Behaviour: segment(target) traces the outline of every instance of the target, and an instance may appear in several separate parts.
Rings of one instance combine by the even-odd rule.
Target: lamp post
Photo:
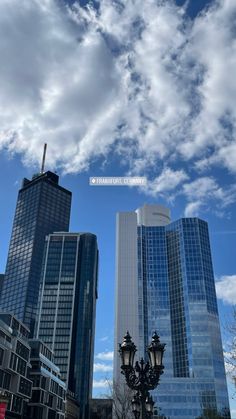
[[[122,343],[119,350],[121,361],[121,366],[122,372],[125,376],[126,382],[130,389],[137,391],[132,401],[132,410],[136,419],[143,419],[152,418],[154,403],[148,391],[155,389],[159,383],[160,375],[163,373],[164,367],[162,363],[165,345],[160,342],[159,337],[156,332],[153,334],[151,343],[147,349],[149,357],[149,362],[145,362],[143,358],[139,362],[137,361],[134,367],[134,358],[137,350],[135,345],[132,341],[130,334],[127,332]]]

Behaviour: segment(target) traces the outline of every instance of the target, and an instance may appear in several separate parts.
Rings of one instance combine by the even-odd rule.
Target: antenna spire
[[[45,142],[44,147],[42,162],[41,171],[40,173],[42,174],[44,173],[45,163],[46,154],[47,146],[47,142],[46,144]]]

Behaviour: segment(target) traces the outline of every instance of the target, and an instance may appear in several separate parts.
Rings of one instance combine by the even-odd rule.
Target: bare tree
[[[224,353],[226,369],[227,374],[232,378],[235,383],[236,381],[236,306],[234,306],[232,310],[232,315],[230,320],[226,323],[224,328],[225,330],[225,338]]]
[[[105,397],[113,400],[113,419],[133,419],[132,406],[132,401],[134,393],[125,383],[121,381],[117,383],[117,382],[110,383],[112,382],[108,380],[108,383],[109,393],[105,395]]]

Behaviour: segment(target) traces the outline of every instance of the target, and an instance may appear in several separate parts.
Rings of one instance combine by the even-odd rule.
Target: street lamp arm
[[[153,368],[147,363],[143,369],[142,363],[140,367],[137,361],[135,368],[131,367],[122,366],[122,372],[125,376],[127,385],[133,390],[139,391],[143,392],[145,390],[149,391],[155,389],[159,382],[160,376],[163,372],[164,367],[162,366]]]
[[[125,375],[127,386],[133,390],[137,390],[137,392],[140,388],[140,385],[139,376],[137,376],[133,367],[129,367],[123,368],[121,367],[123,371],[121,372]]]

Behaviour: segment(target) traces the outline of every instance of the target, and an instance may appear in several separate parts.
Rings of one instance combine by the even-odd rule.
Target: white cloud
[[[113,371],[113,366],[111,365],[109,365],[101,363],[95,363],[94,366],[94,372],[109,372]]]
[[[107,336],[103,336],[105,337],[101,337],[99,340],[103,342],[104,342],[109,340],[109,337]]]
[[[179,192],[181,186],[193,173],[190,168],[209,170],[217,164],[232,172],[236,170],[236,147],[235,143],[236,123],[236,59],[235,0],[219,0],[193,21],[187,19],[182,8],[175,6],[174,2],[129,0],[124,3],[108,0],[101,0],[99,11],[81,8],[78,3],[71,7],[63,7],[54,0],[23,0],[19,9],[17,0],[1,0],[0,5],[0,76],[2,83],[0,94],[0,150],[4,148],[10,153],[21,153],[26,164],[34,164],[40,160],[44,141],[49,143],[47,165],[52,168],[58,167],[66,172],[76,173],[87,168],[98,156],[106,158],[110,151],[120,154],[122,160],[128,162],[130,169],[144,174],[150,166],[155,169],[155,180],[145,192],[152,195]],[[206,187],[207,193],[205,198],[190,199],[192,186],[185,185],[184,193],[187,198],[187,214],[202,210],[207,204],[207,198],[232,203],[230,184],[226,195],[222,184],[217,186],[211,174],[207,180],[201,180],[200,191],[195,187],[198,196]],[[189,170],[179,168],[183,162]]]
[[[197,217],[199,214],[202,207],[202,205],[201,201],[194,201],[196,202],[191,202],[188,204],[187,205],[185,209],[185,217]]]
[[[2,81],[0,113],[1,118],[0,148],[5,147],[11,152],[22,152],[27,163],[33,163],[39,159],[42,152],[40,145],[45,141],[49,142],[48,153],[48,164],[53,166],[58,165],[63,167],[65,171],[74,172],[85,168],[93,156],[105,153],[107,148],[114,138],[114,130],[116,126],[116,115],[119,110],[119,101],[118,70],[104,39],[91,29],[83,37],[82,20],[79,25],[71,20],[65,10],[60,8],[54,0],[43,1],[35,0],[31,2],[23,1],[19,10],[16,0],[3,0],[0,5],[0,51],[1,55],[0,76]]]
[[[114,356],[114,352],[110,351],[106,352],[102,352],[95,355],[95,358],[98,359],[106,361],[112,361]]]
[[[219,186],[216,180],[212,177],[201,177],[183,185],[181,193],[186,197],[188,203],[185,209],[185,216],[197,216],[202,209],[208,211],[210,203],[214,203],[215,210],[219,212],[223,209],[227,207],[231,204],[235,202],[236,196],[236,186],[223,187]]]
[[[221,162],[229,169],[235,171],[236,154],[235,143],[235,118],[236,114],[235,107],[235,103],[236,85],[234,75],[236,67],[236,54],[235,19],[236,5],[233,0],[218,0],[213,7],[195,21],[191,32],[189,53],[192,58],[202,69],[202,77],[198,86],[197,91],[200,97],[200,111],[197,116],[192,122],[192,135],[190,139],[187,139],[182,148],[182,152],[188,157],[207,152],[206,155],[210,156],[210,161]],[[231,149],[231,155],[229,160],[229,152]]]
[[[163,195],[164,194],[170,192],[174,190],[186,180],[188,179],[188,175],[182,170],[175,170],[175,171],[167,167],[165,168],[164,168],[160,175],[153,180],[148,182],[146,187],[142,188],[145,192],[154,197]]]
[[[103,388],[109,390],[110,390],[111,383],[110,381],[105,379],[100,379],[102,380],[93,380],[93,389],[99,388]]]
[[[216,290],[217,296],[218,298],[223,300],[225,303],[233,305],[236,304],[236,275],[225,275],[227,276],[222,276],[216,283]]]
[[[196,180],[189,183],[186,183],[183,187],[183,192],[187,197],[191,199],[196,198],[201,198],[206,196],[206,194],[210,194],[212,196],[215,194],[218,189],[215,179],[206,177],[202,177],[197,179]]]

